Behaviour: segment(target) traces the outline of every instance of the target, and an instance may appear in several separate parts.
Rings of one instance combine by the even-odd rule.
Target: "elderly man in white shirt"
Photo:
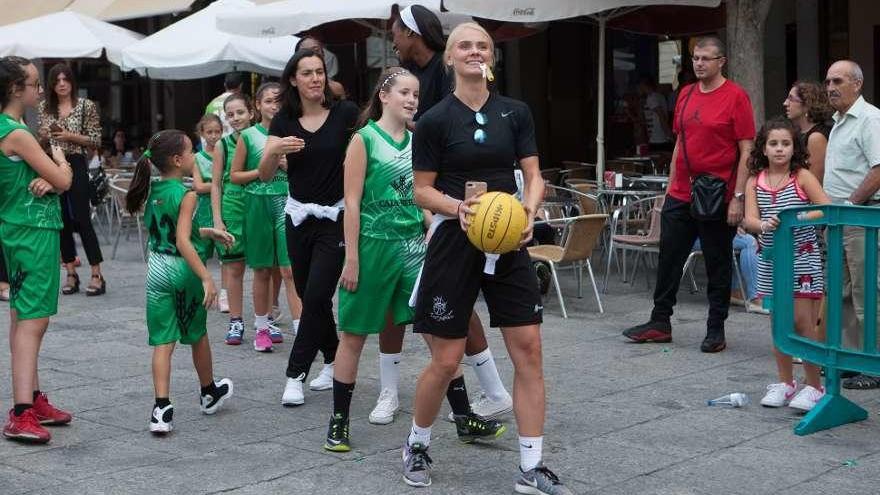
[[[864,79],[862,69],[854,61],[842,60],[834,63],[828,70],[825,83],[830,103],[836,111],[833,117],[835,123],[830,134],[826,154],[826,165],[824,175],[824,188],[831,199],[837,203],[861,205],[874,205],[880,202],[880,109],[867,102],[861,94]],[[846,347],[860,348],[862,344],[862,325],[864,321],[865,275],[864,263],[865,243],[864,229],[853,227],[844,228],[844,297],[851,296],[852,309],[859,323],[852,325],[844,325],[843,342]],[[843,385],[847,388],[865,389],[880,387],[880,379],[863,375],[847,378]]]

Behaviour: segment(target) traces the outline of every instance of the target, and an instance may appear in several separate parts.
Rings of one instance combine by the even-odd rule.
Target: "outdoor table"
[[[664,187],[669,181],[669,177],[662,175],[645,175],[638,177],[626,177],[632,183],[641,183],[650,186],[656,186],[660,188]]]
[[[624,157],[617,157],[612,160],[615,161],[619,161],[628,162],[645,166],[650,166],[652,173],[656,174],[657,173],[654,161],[650,156],[626,156]]]
[[[643,197],[657,196],[659,191],[655,190],[620,188],[599,188],[595,192],[601,204],[606,212],[610,213],[615,205],[619,205],[621,207],[625,207],[628,202],[629,198],[633,198],[637,199]]]

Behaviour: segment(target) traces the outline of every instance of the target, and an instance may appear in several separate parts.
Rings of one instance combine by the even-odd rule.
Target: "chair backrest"
[[[587,215],[601,213],[601,209],[598,197],[594,194],[596,190],[595,184],[574,184],[572,188],[581,194],[576,195],[579,202],[580,210],[580,215]]]
[[[655,240],[659,241],[661,232],[660,228],[661,226],[661,216],[663,205],[665,201],[665,195],[655,197],[653,203],[650,214],[650,220],[648,232],[646,236],[650,240]]]
[[[583,260],[591,257],[596,244],[604,228],[608,218],[607,214],[590,214],[571,218],[568,227],[568,232],[563,247],[562,261],[572,261]]]
[[[561,170],[560,168],[549,168],[541,170],[541,175],[544,180],[550,184],[556,185],[559,181]]]
[[[129,214],[126,208],[126,196],[132,180],[133,179],[116,177],[110,180],[110,184],[109,184],[111,195],[115,204],[115,206],[120,216],[128,217]]]

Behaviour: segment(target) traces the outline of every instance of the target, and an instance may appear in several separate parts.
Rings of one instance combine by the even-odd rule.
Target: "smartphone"
[[[468,181],[465,185],[465,200],[466,200],[479,195],[487,192],[487,183],[479,181]]]
[[[50,131],[55,132],[59,132],[63,131],[63,129],[58,123],[54,123],[54,121],[49,127]]]

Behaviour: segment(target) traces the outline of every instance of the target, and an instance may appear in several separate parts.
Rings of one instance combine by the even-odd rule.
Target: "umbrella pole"
[[[597,90],[598,100],[597,134],[596,139],[597,144],[596,167],[597,183],[602,184],[604,179],[605,157],[604,137],[605,119],[605,62],[606,30],[607,18],[603,16],[598,17],[599,24],[598,69],[598,86]]]

